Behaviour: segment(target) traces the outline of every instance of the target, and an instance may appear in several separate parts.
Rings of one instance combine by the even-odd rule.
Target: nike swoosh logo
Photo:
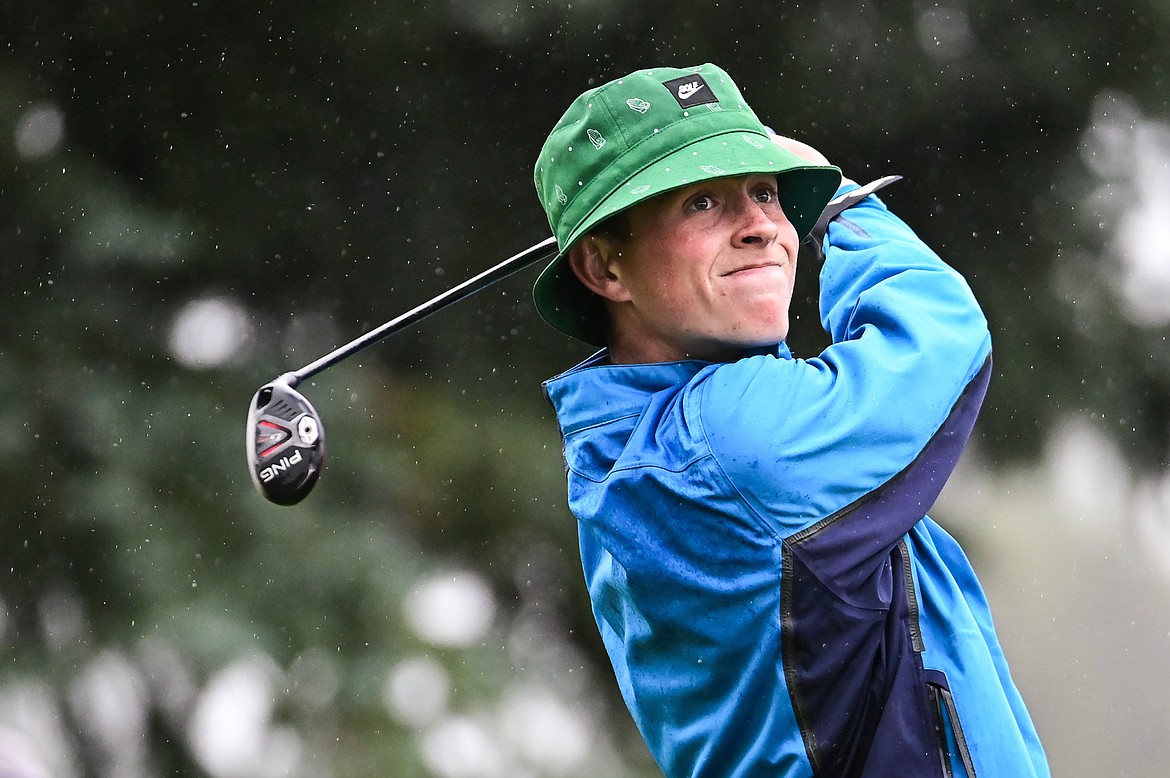
[[[678,89],[678,98],[681,100],[686,100],[703,88],[702,84],[695,82],[691,82],[680,85]]]

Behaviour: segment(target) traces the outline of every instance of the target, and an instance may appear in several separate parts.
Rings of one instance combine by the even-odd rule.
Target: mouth
[[[756,263],[738,267],[722,274],[723,277],[730,277],[742,275],[746,275],[773,269],[782,269],[782,265],[775,262],[768,262],[764,263]]]

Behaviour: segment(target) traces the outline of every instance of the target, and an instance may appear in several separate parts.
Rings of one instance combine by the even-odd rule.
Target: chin
[[[775,323],[765,327],[761,327],[747,339],[746,347],[751,348],[765,347],[772,346],[785,340],[789,333],[789,326],[786,316],[783,321]]]

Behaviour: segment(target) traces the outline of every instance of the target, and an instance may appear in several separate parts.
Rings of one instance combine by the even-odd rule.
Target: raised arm
[[[877,490],[911,465],[941,429],[989,359],[990,339],[985,319],[965,280],[949,267],[874,195],[869,195],[834,219],[827,228],[820,298],[821,320],[833,343],[815,359],[797,360],[756,357],[714,370],[695,394],[711,449],[738,490],[777,534],[785,536],[809,526]],[[916,517],[908,514],[892,521],[883,534],[893,543],[928,509],[931,496]],[[934,477],[940,490],[955,462],[939,462]],[[857,188],[851,181],[841,191]]]

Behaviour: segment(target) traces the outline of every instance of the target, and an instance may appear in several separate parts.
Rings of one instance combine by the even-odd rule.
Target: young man
[[[545,386],[564,437],[570,508],[579,521],[580,549],[594,613],[625,701],[667,776],[1042,776],[1049,771],[1030,717],[1010,677],[975,573],[955,541],[926,515],[965,446],[991,373],[987,324],[967,285],[872,194],[891,179],[858,188],[811,147],[768,134],[723,70],[703,67],[639,71],[581,95],[551,133],[537,161],[536,187],[562,250],[535,283],[536,308],[554,328],[604,349]],[[810,234],[822,266],[819,310],[833,344],[815,359],[794,359],[784,344],[799,244]]]

